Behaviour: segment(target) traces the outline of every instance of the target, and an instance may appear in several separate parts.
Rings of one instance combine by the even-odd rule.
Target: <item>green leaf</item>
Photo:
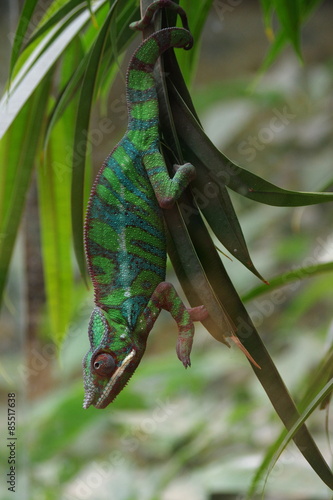
[[[271,27],[271,17],[273,8],[273,4],[271,0],[260,0],[263,13],[264,22],[266,27],[266,29]]]
[[[90,14],[88,10],[77,16],[62,32],[59,26],[60,33],[42,54],[43,44],[38,45],[24,67],[15,78],[12,84],[12,89],[10,93],[6,93],[0,102],[0,138],[1,138],[15,118],[27,100],[38,86],[43,78],[49,70],[60,57],[71,42],[79,32],[90,19]],[[104,4],[106,0],[100,0],[94,6],[95,12]]]
[[[45,158],[45,163],[41,165],[38,170],[39,208],[41,223],[41,235],[44,275],[52,337],[58,346],[62,340],[69,323],[72,311],[73,277],[71,255],[70,193],[71,171],[64,163],[64,152],[66,148],[66,134],[63,122],[60,122],[53,130],[52,137]]]
[[[180,204],[165,212],[165,218],[168,229],[168,253],[173,265],[175,271],[183,289],[192,307],[198,306],[204,304],[209,312],[209,317],[202,322],[211,335],[220,342],[229,345],[227,338],[233,334],[235,329],[223,305],[219,300],[210,281],[210,276],[207,272],[194,247],[189,234],[188,229],[180,210]],[[203,228],[199,224],[196,228],[199,239],[203,235],[206,239],[208,234],[198,230]],[[185,193],[182,197],[182,201],[188,205],[190,202]],[[208,243],[210,239],[208,236]]]
[[[210,287],[220,307],[224,311],[240,342],[261,368],[251,364],[252,368],[267,394],[271,402],[287,429],[290,429],[299,416],[296,407],[285,386],[282,379],[234,288],[198,211],[193,210],[190,219],[182,212],[182,223],[178,223],[179,230],[177,235],[177,221],[169,223],[170,211],[165,214],[168,226],[173,238],[170,256],[175,266],[175,270],[188,297],[189,301],[194,300],[196,304],[201,301],[209,308],[209,304],[204,303],[206,290]],[[187,161],[196,162],[189,156],[192,150],[196,158],[200,159],[200,171],[205,166],[206,183],[210,182],[209,172],[215,167],[216,172],[221,172],[221,157],[223,169],[224,157],[219,152],[213,153],[213,146],[208,140],[199,124],[189,110],[192,105],[186,89],[181,82],[180,95],[171,84],[168,88],[169,92],[169,100],[162,109],[161,116],[168,113],[169,101],[173,114],[175,127],[170,126],[168,120],[162,121],[162,131],[167,140],[166,151],[172,151],[179,141]],[[296,445],[315,471],[328,486],[333,487],[333,475],[312,438],[305,425],[302,425],[294,437]],[[187,261],[196,263],[199,273],[199,285],[194,292],[190,280],[195,278],[187,268]],[[185,205],[191,209],[195,204],[188,189],[180,199],[179,208],[185,199]],[[164,103],[164,86],[159,89],[160,102]],[[208,280],[207,284],[200,280],[201,274],[199,265]],[[230,171],[226,177],[224,184],[230,181]],[[180,248],[179,253],[174,260],[174,253]],[[176,131],[178,138],[171,137]],[[228,330],[221,335],[228,336]],[[219,158],[214,160],[215,153]],[[242,174],[242,168],[237,174]],[[189,235],[185,240],[184,234]],[[163,82],[163,73],[160,77]],[[208,327],[213,336],[212,330]]]
[[[89,58],[89,53],[87,54],[82,54],[82,59],[77,63],[76,69],[72,75],[69,79],[63,90],[60,94],[50,114],[48,122],[46,129],[44,140],[44,150],[48,143],[49,137],[52,130],[57,121],[61,118],[67,107],[71,99],[76,96],[76,91],[80,82],[81,81],[86,70]]]
[[[2,140],[1,147],[2,164],[0,170],[0,188],[2,192],[0,198],[0,219],[1,223],[0,232],[0,298],[3,293],[11,257],[24,207],[26,195],[35,161],[45,111],[50,89],[50,76],[47,75],[22,109]]]
[[[298,432],[302,427],[306,421],[313,412],[320,404],[323,401],[332,393],[333,389],[333,379],[331,379],[318,394],[303,412],[289,430],[288,432],[281,441],[278,447],[267,471],[266,478],[266,483],[269,474],[270,474],[279,457],[285,449],[292,439],[294,439]]]
[[[285,32],[281,30],[274,36],[273,41],[270,47],[260,68],[258,74],[255,78],[251,87],[252,91],[260,78],[264,74],[277,58],[281,52],[287,42],[287,38]]]
[[[224,155],[217,149],[206,135],[178,93],[174,88],[170,88],[172,98],[171,102],[173,111],[177,115],[177,119],[176,123],[179,136],[189,152],[192,151],[192,157],[197,158],[205,165],[210,177],[207,177],[207,182],[212,181],[218,184],[224,184],[237,193],[249,199],[272,206],[286,206],[290,207],[303,206],[333,201],[333,193],[303,192],[287,190],[280,188],[234,163]]]
[[[276,10],[277,15],[284,31],[287,37],[294,47],[295,51],[301,59],[300,38],[301,14],[299,3],[299,0],[273,0],[274,6]]]
[[[50,29],[56,25],[62,25],[66,26],[67,22],[71,20],[72,17],[75,17],[86,8],[85,3],[80,0],[70,0],[62,6],[55,12],[33,32],[26,44],[25,49]]]
[[[9,75],[9,79],[10,81],[13,71],[13,70],[19,56],[21,48],[26,38],[26,34],[30,23],[32,18],[33,13],[38,2],[37,0],[24,1],[23,7],[18,24],[16,32],[14,37],[11,56]]]
[[[333,271],[333,262],[328,262],[324,263],[320,263],[295,269],[279,275],[269,279],[269,287],[265,286],[259,286],[252,289],[248,292],[242,296],[242,300],[246,302],[266,293],[269,293],[280,287],[293,282],[298,281],[302,279],[314,276],[319,274],[328,272]]]
[[[191,183],[192,187],[192,192],[195,196],[197,206],[186,206],[182,200],[180,203],[185,221],[190,221],[193,214],[198,213],[198,209],[201,210],[217,237],[228,250],[260,279],[263,279],[256,269],[251,260],[242,231],[228,193],[225,187],[224,181],[220,181],[218,176],[214,179],[207,176],[207,168],[204,160],[194,153],[192,149],[183,144],[183,151],[180,151],[180,146],[177,146],[177,153],[176,157],[178,162],[189,161],[196,167],[196,179]],[[183,118],[178,116],[178,112],[182,114],[180,109],[175,108],[176,103],[172,94],[172,88],[176,93],[181,92],[187,104],[180,98],[195,121],[196,125],[202,130],[195,112],[192,101],[181,74],[177,63],[173,53],[169,50],[164,57],[165,60],[164,71],[169,74],[173,84],[169,90],[171,97],[171,101],[169,106],[173,111],[173,117],[166,119],[171,112],[161,112],[161,122],[164,123],[164,128],[166,131],[168,125],[168,121],[174,120],[173,128],[175,128],[177,122]],[[173,138],[176,136],[176,130],[172,134],[169,132],[170,149],[176,150],[172,145]],[[174,89],[178,88],[178,92]]]
[[[207,229],[201,220],[200,215],[194,215],[196,221],[187,226],[190,244],[187,248],[181,248],[185,259],[190,254],[193,248],[203,268],[204,272],[215,295],[230,319],[231,324],[235,326],[237,336],[245,348],[262,369],[250,364],[263,387],[277,413],[287,429],[291,429],[295,422],[299,417],[296,407],[286,388],[282,379],[241,301],[238,296],[209,236]],[[333,475],[304,424],[293,437],[296,445],[314,470],[328,486],[333,487]],[[178,267],[176,264],[175,269],[186,294],[187,293],[186,282],[183,283],[184,271],[178,274]],[[201,299],[201,287],[197,287],[197,293]],[[177,249],[180,241],[176,238],[174,244]]]
[[[214,4],[214,0],[205,0],[198,2],[194,2],[190,0],[185,0],[181,2],[181,6],[186,12],[188,17],[189,27],[194,40],[193,48],[189,51],[177,51],[177,59],[180,65],[185,82],[190,82],[192,76],[195,70],[201,46],[201,35],[208,13]],[[177,24],[181,25],[179,18]]]
[[[285,29],[280,29],[274,37],[270,34],[273,41],[270,47],[262,65],[259,71],[259,77],[263,74],[276,59],[285,45],[288,39],[287,33]],[[299,14],[301,18],[301,22],[304,23],[316,6],[321,3],[321,0],[300,0],[297,8],[299,9]],[[262,0],[262,3],[267,4],[264,8],[264,12],[266,16],[269,8],[268,4],[272,4],[271,0]],[[284,0],[283,4],[288,4],[294,3]],[[278,4],[280,0],[274,0],[274,4]],[[254,86],[255,84],[258,79],[259,78],[255,78]],[[299,37],[299,33],[297,36]]]
[[[306,384],[309,384],[303,396],[300,400],[298,405],[302,413],[302,415],[307,406],[311,405],[313,401],[317,396],[320,389],[324,387],[326,382],[332,378],[333,354],[333,349],[327,352],[323,359],[318,365],[317,367],[311,370],[310,383],[307,379]],[[257,489],[262,486],[264,477],[273,461],[276,454],[286,437],[288,432],[284,429],[278,437],[267,450],[264,457],[253,478],[247,494],[249,498],[253,497]]]

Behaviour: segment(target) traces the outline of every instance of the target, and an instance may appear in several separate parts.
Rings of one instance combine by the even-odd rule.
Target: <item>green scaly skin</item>
[[[192,36],[186,28],[166,28],[154,33],[142,43],[132,56],[127,73],[127,100],[129,120],[126,133],[105,161],[95,181],[91,194],[85,221],[85,246],[89,272],[94,288],[96,306],[93,310],[88,329],[90,348],[83,361],[85,394],[84,409],[92,404],[97,408],[105,408],[122,390],[140,362],[146,347],[147,338],[161,310],[165,309],[169,311],[177,323],[179,331],[176,350],[179,358],[186,367],[190,365],[190,355],[194,332],[193,321],[206,319],[207,312],[204,306],[187,309],[170,283],[165,282],[166,262],[166,243],[162,209],[171,207],[195,175],[194,167],[188,163],[178,167],[173,179],[169,177],[163,158],[159,152],[158,106],[155,82],[152,72],[159,56],[166,50],[172,47],[188,49],[192,47]],[[133,29],[144,29],[150,22],[155,11],[162,7],[172,8],[179,13],[187,29],[186,13],[177,5],[167,0],[160,0],[151,4],[142,20],[132,25]]]

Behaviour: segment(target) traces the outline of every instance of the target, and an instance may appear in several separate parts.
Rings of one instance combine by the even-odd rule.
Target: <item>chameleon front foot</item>
[[[179,331],[176,348],[177,356],[186,368],[190,365],[190,355],[193,341],[194,331],[194,326],[193,321],[202,321],[207,318],[208,314],[207,309],[203,305],[192,308],[186,308],[172,284],[167,282],[162,282],[156,287],[146,311],[146,316],[151,318],[154,322],[158,315],[160,310],[164,309],[170,312],[170,313],[177,323]]]
[[[179,335],[177,340],[176,351],[177,355],[179,359],[183,364],[185,368],[190,367],[191,365],[190,357],[190,353],[192,348],[193,339],[193,335],[191,338],[186,338],[182,336]]]
[[[180,360],[186,368],[191,366],[190,355],[192,347],[194,332],[194,328],[193,321],[202,321],[208,317],[208,312],[205,306],[201,305],[193,308],[186,309],[186,311],[189,315],[190,319],[187,324],[188,330],[187,328],[184,332],[183,327],[180,327],[180,331],[178,336],[176,348],[177,355]]]

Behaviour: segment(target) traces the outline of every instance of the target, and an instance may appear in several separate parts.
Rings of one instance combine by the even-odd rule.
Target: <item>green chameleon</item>
[[[171,179],[159,149],[159,111],[153,69],[160,55],[171,47],[190,49],[193,43],[187,24],[186,14],[179,6],[168,0],[160,0],[151,4],[142,20],[130,26],[135,29],[143,29],[148,26],[155,11],[162,7],[174,9],[181,17],[184,28],[168,28],[155,32],[140,45],[131,58],[127,73],[127,101],[129,121],[126,133],[107,158],[98,174],[91,192],[85,223],[85,244],[88,267],[95,293],[95,305],[90,320],[88,332],[91,346],[83,361],[85,394],[84,409],[92,404],[97,408],[105,408],[118,395],[134,372],[144,353],[148,336],[162,308],[168,310],[178,325],[177,355],[185,367],[190,366],[190,355],[194,331],[193,320],[203,321],[208,314],[204,306],[186,309],[171,283],[165,282],[166,264],[166,241],[162,209],[170,208],[195,176],[195,168],[189,163],[176,167],[176,174]]]

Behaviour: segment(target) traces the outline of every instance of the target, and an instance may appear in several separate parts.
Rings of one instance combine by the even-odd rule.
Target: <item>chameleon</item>
[[[163,209],[170,209],[195,176],[195,167],[191,164],[175,165],[175,173],[171,178],[159,149],[159,114],[156,85],[153,73],[154,67],[161,54],[171,48],[190,49],[194,43],[189,30],[185,11],[176,4],[168,0],[159,0],[152,3],[141,20],[131,25],[133,29],[143,30],[148,26],[156,10],[165,7],[175,10],[182,19],[183,28],[169,27],[155,32],[141,43],[130,60],[126,76],[126,97],[128,113],[128,125],[124,136],[107,157],[97,175],[91,191],[85,218],[84,231],[85,250],[89,274],[93,285],[95,306],[91,314],[88,329],[90,348],[83,360],[83,369],[85,394],[83,406],[86,410],[91,404],[99,409],[107,407],[122,390],[138,366],[146,349],[147,338],[162,308],[169,311],[178,325],[176,352],[186,369],[189,365],[194,332],[194,321],[202,321],[209,315],[204,305],[191,308],[186,308],[173,285],[165,280],[167,251]]]

